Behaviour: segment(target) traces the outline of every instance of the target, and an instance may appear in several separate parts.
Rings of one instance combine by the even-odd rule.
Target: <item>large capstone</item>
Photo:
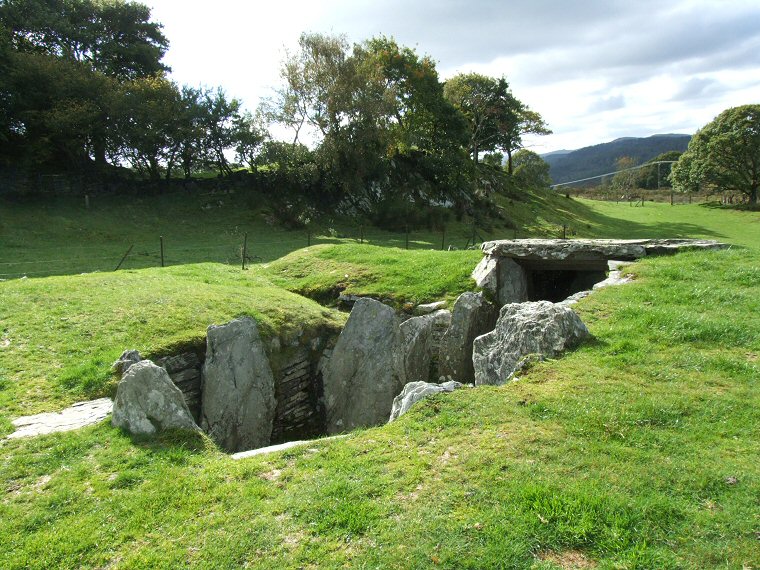
[[[392,422],[409,411],[417,402],[429,396],[445,392],[451,392],[463,386],[460,382],[451,381],[441,384],[437,384],[419,381],[407,383],[400,394],[394,399],[389,422]]]
[[[274,383],[272,371],[255,321],[250,318],[242,318],[221,326],[209,326],[207,332],[207,351],[202,373],[202,427],[219,446],[227,451],[233,452],[266,446],[270,443],[275,408]]]
[[[437,371],[437,365],[442,335],[438,331],[446,331],[451,324],[451,312],[444,310],[439,310],[434,313],[408,319],[400,325],[403,343],[403,354],[404,374],[407,381],[419,381],[436,380],[438,376]]]
[[[473,360],[476,385],[501,385],[509,379],[525,356],[533,354],[551,358],[565,350],[574,347],[591,334],[577,314],[570,309],[547,301],[525,303],[504,305],[501,310],[495,329],[491,332],[476,338],[473,345]]]
[[[441,340],[440,350],[438,362],[438,372],[441,380],[454,380],[466,383],[472,383],[474,379],[474,373],[472,361],[472,350],[474,338],[493,330],[498,316],[498,308],[493,304],[484,298],[482,293],[465,292],[458,297],[452,310],[451,324]]]
[[[174,384],[165,370],[147,359],[130,365],[118,385],[113,407],[112,424],[138,435],[151,435],[159,431],[174,429],[199,430],[184,400],[182,393]]]
[[[327,433],[333,434],[384,423],[389,416],[394,398],[406,384],[403,369],[403,345],[397,316],[392,308],[372,299],[363,298],[356,301],[343,330],[330,357],[324,359],[320,367],[323,379]]]

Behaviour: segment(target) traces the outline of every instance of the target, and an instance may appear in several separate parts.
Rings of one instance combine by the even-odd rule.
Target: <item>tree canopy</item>
[[[686,151],[672,168],[671,179],[674,189],[682,191],[693,191],[703,187],[741,192],[748,197],[750,204],[756,205],[760,183],[760,105],[754,104],[730,108],[723,112],[697,132],[691,140]]]

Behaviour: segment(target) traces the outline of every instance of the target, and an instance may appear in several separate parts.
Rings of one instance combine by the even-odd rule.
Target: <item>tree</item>
[[[760,105],[752,104],[727,109],[697,132],[691,140],[686,151],[672,169],[671,179],[674,189],[681,191],[692,191],[704,186],[717,189],[737,191],[746,195],[753,206],[757,204],[758,192],[760,185]]]
[[[671,163],[678,160],[682,154],[680,151],[669,151],[661,154],[646,162],[652,166],[644,167],[637,171],[636,184],[639,188],[649,189],[668,188],[671,186],[669,178],[673,164]],[[664,162],[664,164],[656,164]]]
[[[150,8],[142,4],[120,0],[3,0],[0,4],[0,23],[9,30],[12,45],[18,52],[42,54],[89,64],[92,69],[123,80],[154,75],[169,70],[160,62],[168,47],[168,41],[161,31],[161,25],[150,21]]]
[[[514,169],[512,154],[523,147],[522,137],[527,134],[552,134],[539,114],[514,97],[505,78],[498,79],[474,73],[457,75],[447,81],[444,90],[446,97],[467,118],[470,134],[469,151],[473,159],[477,163],[481,152],[491,152],[499,150],[507,154],[507,170],[511,175]]]
[[[551,184],[551,178],[549,174],[550,166],[536,153],[526,149],[519,149],[513,157],[514,171],[514,178],[520,183],[528,187],[533,187],[548,188]]]
[[[622,156],[617,159],[616,162],[617,173],[612,177],[612,186],[617,190],[625,193],[629,193],[636,188],[637,175],[637,171],[633,170],[636,165],[636,161],[634,158],[627,156]]]

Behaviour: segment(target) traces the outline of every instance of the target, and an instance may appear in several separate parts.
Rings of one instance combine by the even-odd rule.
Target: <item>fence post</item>
[[[563,235],[562,239],[567,239],[567,225],[565,224],[564,223],[562,227],[563,229]]]
[[[244,235],[244,240],[242,250],[242,270],[246,269],[247,247],[247,231]]]
[[[307,233],[307,246],[310,246],[311,244],[311,233],[309,230]]]
[[[133,249],[134,245],[132,243],[122,258],[117,266],[114,271],[118,271],[127,257]]]
[[[442,230],[442,235],[441,250],[445,250],[445,238],[446,232],[445,225]]]
[[[405,243],[406,241],[406,247],[407,251],[409,248],[409,229],[408,225],[406,225],[405,230],[405,234],[406,238]]]
[[[360,227],[360,244],[363,244],[364,238],[363,224]]]
[[[165,265],[164,260],[164,245],[163,236],[160,236],[160,249],[161,265],[162,269]]]

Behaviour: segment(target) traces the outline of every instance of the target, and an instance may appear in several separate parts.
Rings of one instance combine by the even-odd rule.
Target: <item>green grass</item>
[[[595,339],[558,360],[541,363],[506,387],[464,390],[425,401],[394,424],[357,432],[346,438],[237,462],[220,453],[203,437],[169,433],[154,441],[130,437],[104,423],[78,432],[0,442],[0,568],[144,567],[271,568],[562,568],[551,562],[578,552],[598,568],[739,568],[760,566],[760,469],[756,458],[760,456],[760,214],[699,206],[650,205],[641,208],[556,198],[536,226],[535,233],[567,215],[581,235],[609,237],[715,237],[744,247],[721,252],[691,253],[642,261],[631,267],[637,278],[631,285],[601,290],[575,306]],[[342,282],[349,292],[386,294],[414,300],[453,295],[478,257],[469,252],[428,252],[328,244],[244,272],[218,264],[0,282],[0,317],[7,346],[0,345],[0,416],[15,417],[17,411],[51,409],[73,397],[62,378],[78,378],[73,363],[132,346],[155,349],[195,341],[208,323],[239,314],[255,314],[270,335],[283,330],[296,316],[307,324],[341,317],[283,288],[321,295]],[[16,329],[24,331],[24,353],[13,343]],[[97,380],[99,366],[81,376]]]

